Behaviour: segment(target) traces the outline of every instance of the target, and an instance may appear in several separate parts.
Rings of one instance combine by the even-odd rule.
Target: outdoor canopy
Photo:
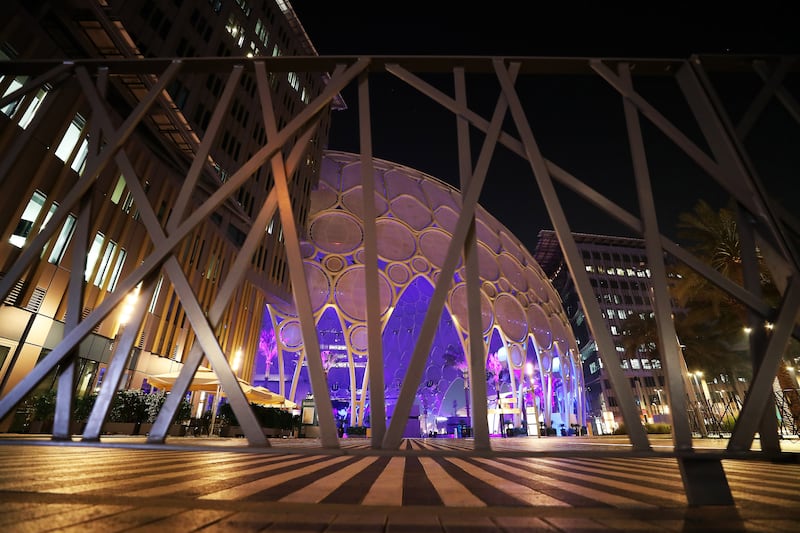
[[[294,408],[298,405],[282,396],[263,387],[254,387],[242,379],[237,377],[238,382],[245,396],[249,402],[260,405],[287,408]],[[218,392],[224,396],[226,392],[221,388],[221,382],[212,369],[200,366],[197,371],[189,387],[189,391],[203,391],[213,393]],[[148,382],[155,387],[169,391],[174,385],[179,375],[179,371],[165,373],[148,376]]]

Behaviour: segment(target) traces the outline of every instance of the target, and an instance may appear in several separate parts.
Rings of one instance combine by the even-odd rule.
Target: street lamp
[[[539,419],[537,403],[537,398],[535,393],[534,382],[534,368],[533,363],[527,362],[525,367],[526,373],[529,379],[531,393],[532,397],[532,401],[534,410],[534,424],[537,438],[541,438],[539,424]],[[523,409],[526,410],[525,406],[523,404]]]

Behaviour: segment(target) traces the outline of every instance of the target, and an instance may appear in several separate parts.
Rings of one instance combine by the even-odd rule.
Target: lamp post
[[[533,363],[529,362],[526,365],[526,374],[529,379],[531,393],[532,397],[532,401],[534,412],[534,424],[537,438],[541,437],[540,433],[539,420],[537,401],[537,397],[535,393],[534,382],[534,368]]]

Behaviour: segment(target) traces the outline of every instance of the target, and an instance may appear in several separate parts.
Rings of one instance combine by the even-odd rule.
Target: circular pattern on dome
[[[414,270],[419,273],[425,273],[429,271],[430,265],[426,259],[422,257],[414,257],[411,261],[411,265]]]
[[[346,264],[345,260],[340,256],[331,255],[325,258],[324,263],[326,269],[330,272],[336,273],[343,269]]]
[[[414,236],[408,228],[399,221],[392,219],[383,218],[376,221],[377,249],[379,255],[384,258],[391,261],[403,261],[407,260],[413,256],[416,250],[416,242]]]
[[[384,176],[384,180],[387,193],[387,198],[392,199],[404,195],[409,195],[419,199],[423,197],[418,181],[407,175],[407,173],[397,169],[393,169],[386,172]],[[428,208],[426,211],[430,211]]]
[[[500,238],[503,248],[509,253],[515,257],[519,262],[524,262],[522,250],[520,247],[519,243],[506,232],[501,230],[499,233]]]
[[[508,350],[509,355],[508,359],[513,367],[519,369],[524,365],[525,361],[525,354],[523,349],[521,345],[515,344],[511,344]]]
[[[366,320],[366,299],[365,268],[360,265],[350,267],[344,271],[337,281],[334,291],[335,302],[339,309],[349,317],[355,320]],[[378,271],[379,311],[381,315],[385,313],[391,303],[392,289],[384,274]]]
[[[282,344],[287,348],[294,349],[303,344],[302,334],[299,321],[295,320],[290,320],[283,323],[280,328],[280,339]]]
[[[529,288],[534,291],[541,302],[547,302],[549,299],[549,294],[545,287],[545,283],[543,279],[539,277],[535,271],[529,268],[524,271],[526,276]]]
[[[442,268],[448,249],[451,240],[451,236],[443,231],[438,229],[431,228],[422,233],[419,238],[419,244],[421,253],[437,268]]]
[[[362,325],[357,325],[350,330],[349,335],[350,344],[355,352],[364,353],[368,351],[368,331],[366,326]]]
[[[434,214],[437,224],[443,229],[452,234],[455,230],[457,225],[459,215],[451,208],[447,206],[442,206],[444,207],[437,208]]]
[[[316,250],[312,243],[306,242],[301,242],[300,245],[301,256],[305,259],[311,258],[316,255]]]
[[[481,286],[482,291],[491,299],[495,298],[497,294],[496,288],[495,288],[494,284],[490,283],[491,282],[485,281]]]
[[[450,310],[460,326],[462,330],[469,330],[468,322],[467,291],[467,287],[465,283],[460,283],[452,289],[449,298],[449,302]],[[481,319],[482,325],[482,333],[487,335],[493,324],[493,316],[491,302],[485,294],[481,291],[480,296]]]
[[[388,278],[393,282],[398,285],[405,285],[410,280],[411,274],[408,268],[404,264],[396,263],[389,266],[387,270]]]
[[[552,368],[552,354],[548,351],[540,353],[540,366],[541,372],[546,373],[551,372]]]
[[[309,213],[317,213],[326,209],[333,208],[336,204],[338,197],[336,192],[323,182],[321,182],[318,187],[310,197],[310,202]]]
[[[529,304],[530,303],[528,298],[525,293],[519,292],[516,296],[520,304],[523,308],[527,308]]]
[[[545,312],[537,304],[531,304],[526,311],[529,329],[533,335],[537,348],[544,350],[550,349],[552,342],[552,335],[550,329],[550,323]]]
[[[426,180],[421,183],[421,185],[432,211],[435,210],[442,206],[448,206],[455,209],[459,209],[459,204],[455,202],[453,196],[444,187],[432,180]]]
[[[558,349],[560,353],[567,353],[569,346],[567,340],[567,332],[564,324],[560,316],[554,313],[550,318],[549,322],[550,324],[550,330],[552,335],[553,343],[558,345]]]
[[[564,356],[560,358],[560,373],[564,379],[569,379],[572,373],[572,361],[571,352],[567,352]]]
[[[363,206],[363,190],[360,186],[349,191],[342,196],[342,204],[346,209],[357,216],[362,220],[364,219]],[[376,193],[374,196],[374,203],[376,216],[380,216],[385,215],[388,209],[388,205],[386,201],[383,197]]]
[[[496,254],[490,250],[487,246],[479,242],[477,248],[478,254],[479,274],[481,279],[488,281],[496,281],[500,275],[500,270],[496,258]]]
[[[501,243],[496,231],[491,229],[481,218],[476,218],[476,235],[479,241],[485,244],[485,245],[496,253],[500,251]]]
[[[391,200],[391,208],[395,216],[406,223],[417,231],[421,230],[429,226],[432,221],[431,210],[418,199],[409,195],[405,194]]]
[[[304,269],[309,290],[309,294],[313,311],[317,312],[328,302],[330,295],[330,284],[327,274],[316,264],[305,260],[304,265]]]
[[[513,287],[519,291],[526,291],[528,287],[522,268],[518,261],[509,254],[504,252],[498,256],[498,261],[505,278],[511,283]]]
[[[342,212],[330,212],[321,214],[310,224],[310,237],[317,247],[325,251],[338,254],[351,252],[361,245],[363,235],[361,226],[355,218]]]
[[[352,258],[354,262],[364,264],[365,262],[365,250],[362,248],[358,248],[352,256]]]
[[[361,171],[362,167],[360,159],[359,159],[354,161],[354,162],[343,167],[341,171],[341,183],[340,190],[345,192],[354,187],[360,186],[362,183]]]
[[[507,279],[503,278],[501,278],[497,281],[497,285],[500,293],[510,293],[512,288],[510,283]]]
[[[494,304],[496,322],[507,338],[514,342],[520,342],[524,340],[528,333],[528,326],[525,312],[519,303],[512,295],[503,293],[498,296]]]

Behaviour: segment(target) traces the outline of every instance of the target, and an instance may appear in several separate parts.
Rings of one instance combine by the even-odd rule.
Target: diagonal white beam
[[[544,159],[539,150],[521,104],[511,81],[501,60],[494,59],[494,66],[503,91],[509,101],[511,113],[522,140],[523,146],[559,241],[560,246],[571,276],[574,282],[589,325],[610,378],[612,385],[618,396],[621,410],[634,450],[650,450],[649,442],[634,405],[633,395],[616,357],[615,345],[603,318],[597,301],[594,295],[579,252],[562,207],[559,201]]]
[[[183,182],[167,223],[167,233],[174,231],[183,218],[184,213],[203,169],[207,166],[208,155],[213,144],[216,140],[222,124],[227,118],[227,112],[244,68],[240,65],[235,65],[228,78],[221,96],[215,107],[210,123],[196,152],[193,157],[191,165]]]
[[[454,272],[472,220],[499,134],[507,107],[506,99],[501,95],[498,99],[479,157],[474,174],[467,189],[462,195],[462,205],[434,291],[404,380],[393,414],[392,419],[384,439],[384,448],[397,448],[402,438],[402,432],[409,415],[416,393],[420,383],[435,331],[444,306],[445,299],[453,278]]]
[[[284,240],[292,287],[292,292],[300,321],[303,343],[306,354],[309,374],[319,421],[321,445],[326,448],[339,448],[338,438],[324,370],[322,364],[312,305],[299,240],[299,235],[293,212],[286,174],[286,170],[280,158],[273,158],[271,162],[275,188],[277,192],[278,211],[284,232]],[[269,82],[263,62],[255,62],[255,67],[258,92],[262,107],[262,115],[268,139],[278,135]]]
[[[656,209],[638,112],[630,101],[623,98],[623,109],[627,128],[640,211],[642,216],[643,235],[648,263],[652,273],[651,279],[653,293],[652,304],[654,309],[660,353],[664,362],[670,406],[672,413],[672,436],[675,450],[690,450],[692,446],[692,436],[687,417],[682,415],[687,412],[686,389],[683,374],[679,346],[675,341],[677,334],[672,316],[671,298],[666,282],[668,278],[660,238]],[[632,90],[632,81],[628,63],[620,63],[619,70],[621,79],[628,88]],[[614,364],[608,360],[606,364]]]
[[[465,351],[467,355],[469,390],[472,407],[471,425],[473,429],[474,445],[475,450],[487,450],[491,449],[489,437],[486,381],[484,378],[486,370],[486,352],[483,337],[483,324],[481,308],[479,266],[477,251],[477,241],[475,227],[475,219],[473,215],[463,250],[466,275],[468,325],[467,323],[469,349]],[[467,189],[472,174],[471,153],[469,134],[469,123],[464,119],[457,116],[457,133],[459,152],[459,163],[460,185],[462,190]],[[467,94],[463,68],[456,68],[454,72],[456,99],[459,104],[466,106]]]
[[[791,281],[784,296],[779,314],[775,321],[762,362],[753,378],[752,383],[741,410],[727,447],[728,451],[737,452],[744,452],[749,450],[751,446],[762,415],[769,399],[773,397],[772,385],[778,370],[781,358],[793,329],[795,322],[800,320],[800,283],[796,275]]]
[[[261,164],[269,158],[322,109],[356,76],[367,67],[368,60],[360,60],[339,75],[331,78],[324,91],[279,132],[276,138],[270,141],[249,160],[205,202],[200,206],[171,234],[124,280],[120,280],[114,293],[109,294],[73,331],[67,334],[59,345],[44,359],[38,363],[32,372],[0,401],[0,417],[6,416],[67,354],[75,346],[103,320],[138,283],[151,271],[162,264],[165,258],[174,247],[249,178]],[[59,224],[53,221],[67,203],[63,203],[52,217],[50,222],[38,235],[0,282],[0,291],[8,292],[32,259],[37,255]],[[86,75],[85,89],[91,90],[92,85]],[[91,184],[82,180],[78,183],[85,183],[85,191]],[[66,215],[66,211],[62,211],[62,220]],[[74,187],[68,197],[74,192]]]
[[[104,149],[92,165],[88,164],[83,174],[61,202],[49,221],[31,241],[0,282],[0,298],[5,298],[10,290],[31,263],[39,254],[67,216],[92,185],[115,153],[129,137],[164,88],[178,72],[181,62],[173,61],[156,84],[145,96],[117,130],[117,134],[107,139]],[[84,68],[77,68],[76,74],[84,90],[92,93],[92,83]]]
[[[372,429],[371,447],[377,449],[381,447],[386,430],[385,388],[382,337],[383,331],[380,314],[380,298],[379,289],[377,241],[374,168],[372,157],[372,139],[370,115],[368,75],[362,74],[358,81],[359,130],[362,189],[362,204],[364,235],[365,271],[366,319],[367,324],[368,364],[365,374],[369,375],[370,420]],[[363,417],[363,406],[361,412]]]

